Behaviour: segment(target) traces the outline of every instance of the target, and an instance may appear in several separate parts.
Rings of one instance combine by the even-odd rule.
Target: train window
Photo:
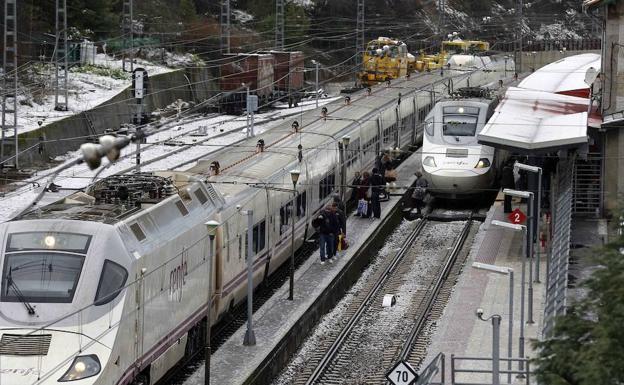
[[[102,272],[95,297],[95,305],[98,306],[103,305],[110,302],[117,297],[124,287],[128,274],[127,270],[120,265],[109,260],[105,260]]]
[[[206,203],[208,200],[207,196],[204,193],[201,189],[197,189],[194,193],[202,205]]]
[[[328,175],[320,181],[319,186],[319,200],[323,200],[326,197],[331,194],[334,189],[335,185],[335,173],[333,173]]]
[[[434,135],[434,124],[433,120],[428,120],[426,121],[425,122],[425,130],[427,134],[427,135],[432,136]]]
[[[262,251],[265,247],[266,223],[265,219],[263,221],[253,227],[253,245],[252,245],[254,253],[257,254]]]
[[[137,239],[137,240],[142,241],[146,239],[146,235],[145,234],[138,223],[133,223],[135,224],[130,225],[130,228],[133,233]]]
[[[288,202],[288,203],[280,208],[280,222],[279,233],[280,235],[286,232],[290,223],[291,213],[292,202]]]
[[[179,200],[174,203],[182,215],[185,216],[189,214],[189,211],[181,200]]]
[[[305,216],[306,208],[306,199],[307,195],[305,191],[301,194],[297,194],[296,205],[296,215],[299,219]]]

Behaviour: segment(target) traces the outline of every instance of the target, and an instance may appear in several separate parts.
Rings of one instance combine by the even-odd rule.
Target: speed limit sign
[[[418,379],[418,375],[408,362],[403,361],[399,361],[386,375],[387,380],[394,385],[411,385]]]

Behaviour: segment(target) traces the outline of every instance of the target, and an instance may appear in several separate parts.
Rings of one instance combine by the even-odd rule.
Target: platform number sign
[[[411,366],[408,362],[403,361],[399,361],[386,375],[387,380],[394,385],[413,385],[418,378],[418,376],[416,372]]]
[[[514,224],[521,224],[525,222],[527,218],[527,216],[518,208],[517,208],[511,212],[508,216],[509,221]]]

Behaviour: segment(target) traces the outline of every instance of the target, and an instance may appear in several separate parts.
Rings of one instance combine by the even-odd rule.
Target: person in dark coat
[[[321,265],[325,264],[326,259],[332,264],[331,258],[334,253],[334,246],[335,244],[334,235],[337,224],[337,220],[335,214],[334,214],[330,205],[329,205],[321,211],[316,219],[314,224],[318,225],[319,236],[320,255]]]
[[[505,164],[502,169],[501,176],[501,186],[504,190],[505,188],[514,189],[515,187],[514,177],[513,170],[513,160],[508,160]],[[504,213],[511,213],[512,209],[512,197],[509,195],[504,195]]]
[[[425,179],[420,171],[418,171],[414,174],[417,178],[414,185],[414,191],[412,195],[414,206],[417,210],[417,214],[421,216],[421,211],[424,206],[424,201],[427,193],[428,183],[426,179]]]
[[[368,207],[370,207],[370,197],[368,192],[370,186],[369,182],[370,178],[370,174],[366,171],[362,173],[362,178],[359,185],[356,196],[358,204],[360,200],[366,200],[366,208],[365,212],[359,213],[355,216],[369,217],[368,211]]]
[[[332,257],[336,256],[339,242],[340,238],[339,239],[340,234],[346,235],[346,215],[344,211],[339,208],[338,204],[334,201],[332,204],[332,211],[334,212],[337,223],[336,221],[337,226],[334,229],[334,246],[333,253]]]
[[[380,195],[383,191],[385,185],[384,180],[378,169],[374,167],[372,175],[370,178],[371,192],[371,204],[372,214],[374,219],[379,219],[381,214]]]
[[[362,182],[362,178],[359,171],[355,171],[354,178],[351,184],[352,189],[351,190],[351,194],[349,199],[350,201],[354,201],[357,206],[358,198],[358,189]]]

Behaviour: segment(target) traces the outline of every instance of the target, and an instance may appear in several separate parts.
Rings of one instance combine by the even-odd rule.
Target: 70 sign
[[[411,385],[418,379],[418,375],[408,362],[403,361],[399,361],[386,376],[387,380],[394,385]]]

